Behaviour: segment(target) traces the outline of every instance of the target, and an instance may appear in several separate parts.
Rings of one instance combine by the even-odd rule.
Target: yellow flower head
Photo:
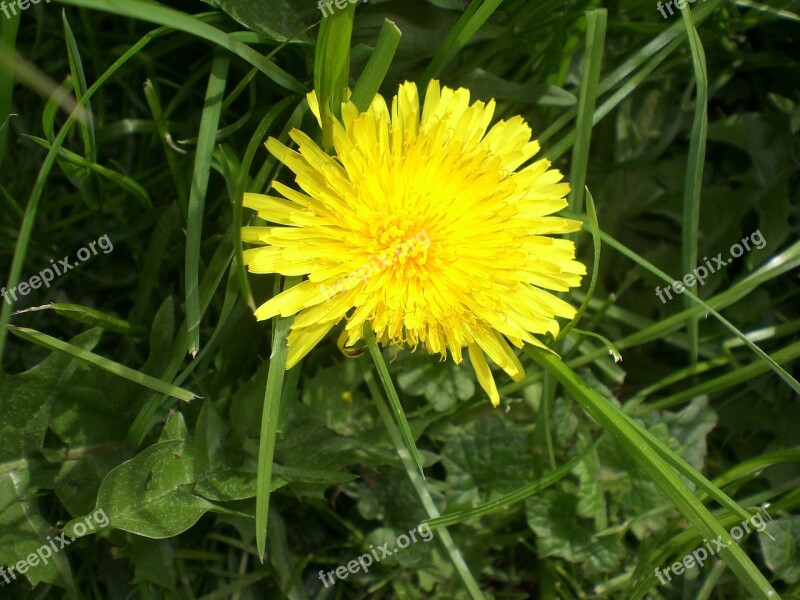
[[[519,115],[491,126],[495,101],[470,103],[469,90],[443,88],[434,80],[428,87],[421,113],[416,84],[403,83],[390,108],[379,94],[363,114],[351,103],[343,104],[341,122],[333,125],[334,157],[328,155],[300,130],[291,131],[297,152],[270,138],[266,148],[294,173],[301,192],[275,181],[272,188],[284,197],[246,193],[243,205],[258,211],[260,217],[279,226],[243,228],[243,241],[263,246],[245,251],[245,261],[251,272],[308,275],[308,279],[270,299],[256,310],[257,319],[296,315],[290,335],[287,369],[295,365],[343,318],[348,319],[341,342],[350,347],[361,339],[364,323],[369,322],[380,344],[419,346],[460,363],[466,346],[479,381],[495,406],[500,400],[486,356],[517,381],[525,377],[523,368],[508,342],[520,348],[524,342],[543,347],[533,334],[559,333],[556,317],[572,318],[576,310],[547,290],[564,291],[579,284],[586,267],[575,260],[574,242],[547,236],[579,230],[580,222],[550,215],[565,207],[569,186],[545,158],[517,170],[539,151],[539,144],[531,139],[531,129]],[[308,102],[319,119],[317,100],[311,93]]]

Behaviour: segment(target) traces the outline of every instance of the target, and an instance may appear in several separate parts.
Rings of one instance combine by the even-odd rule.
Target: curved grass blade
[[[276,317],[273,321],[273,338],[263,410],[259,445],[256,506],[256,542],[259,559],[263,562],[266,550],[269,504],[274,452],[282,391],[288,353],[286,341],[294,316],[289,317]],[[286,290],[298,284],[302,277],[287,277],[283,289]]]
[[[558,482],[571,472],[597,445],[597,440],[582,452],[548,474],[529,484],[496,500],[472,509],[456,511],[425,521],[432,529],[454,525],[472,519],[481,517],[505,509],[530,497],[544,490]]]
[[[387,73],[400,41],[402,34],[399,28],[390,19],[385,19],[382,26],[375,48],[355,86],[351,99],[359,111],[367,111],[372,100],[377,93]]]
[[[592,273],[589,287],[585,298],[572,321],[563,328],[556,340],[557,341],[564,339],[569,332],[579,323],[589,304],[593,296],[598,278],[601,252],[601,248],[600,233],[595,204],[590,191],[586,187],[586,196],[588,223],[588,228],[592,237],[593,247],[593,262]]]
[[[224,32],[200,20],[194,15],[190,15],[154,2],[139,0],[118,0],[112,3],[105,0],[57,0],[62,3],[101,11],[127,17],[136,20],[141,20],[168,27],[204,39],[230,51],[258,69],[277,84],[290,91],[301,94],[307,90],[300,82],[255,50]]]
[[[473,0],[460,18],[420,78],[420,88],[425,89],[430,80],[439,77],[444,69],[467,44],[497,9],[503,0]]]
[[[577,213],[582,212],[591,138],[592,127],[602,63],[607,19],[607,11],[604,9],[588,10],[586,14],[587,25],[583,69],[575,132],[576,136],[572,154],[570,184],[571,191],[570,210]]]
[[[704,310],[710,313],[738,338],[774,371],[795,393],[800,394],[800,383],[774,360],[756,345],[744,334],[712,307],[687,289],[683,292]],[[618,251],[658,277],[668,284],[672,284],[674,280],[654,265],[631,250],[606,233],[601,231],[601,236],[603,241]]]
[[[355,9],[355,5],[348,5],[345,9],[336,12],[323,20],[318,37],[315,52],[314,77],[314,86],[318,102],[323,135],[323,144],[326,152],[331,153],[333,149],[333,121],[340,118],[342,103],[347,100],[350,62],[350,49]]]
[[[53,142],[43,162],[36,179],[20,226],[7,284],[7,288],[15,287],[18,283],[34,223],[46,181],[56,159],[58,152],[72,127],[85,111],[84,106],[98,89],[129,60],[145,47],[152,39],[166,32],[166,27],[149,32],[144,36],[109,67],[87,91],[74,110],[67,119]],[[4,302],[0,310],[0,365],[4,354],[8,323],[10,322],[11,306]],[[0,56],[4,52],[0,46]]]
[[[684,273],[691,273],[696,266],[698,256],[697,245],[699,226],[700,202],[708,123],[707,107],[708,93],[708,83],[705,57],[701,40],[692,21],[691,10],[688,4],[681,12],[690,47],[696,88],[694,116],[690,139],[684,193],[682,220],[682,250],[681,265]],[[689,344],[690,363],[695,364],[698,360],[699,328],[699,316],[695,316],[686,321]],[[683,301],[687,308],[692,306],[692,299],[687,296]]]
[[[33,307],[17,311],[12,315],[47,310],[51,310],[73,320],[125,335],[138,335],[142,332],[135,327],[128,321],[123,320],[116,317],[93,308],[81,305],[64,303],[50,303],[45,305]]]
[[[32,329],[7,325],[8,330],[13,334],[21,338],[46,348],[68,354],[120,377],[124,378],[160,393],[165,394],[180,400],[187,402],[199,397],[193,393],[177,386],[170,384],[130,368],[48,335]]]
[[[153,84],[149,78],[144,84],[144,95],[153,118],[154,123],[174,184],[176,194],[183,212],[188,213],[189,197],[189,189],[179,161],[176,155],[177,151],[170,134],[166,117],[162,108],[157,88]]]
[[[243,196],[247,187],[250,183],[249,172],[257,150],[261,147],[269,130],[275,122],[295,100],[294,98],[285,98],[271,107],[259,123],[255,130],[245,151],[236,184],[236,189],[234,197],[232,221],[233,241],[241,293],[246,303],[253,312],[256,308],[244,263],[241,230],[243,223]]]
[[[722,525],[688,489],[682,480],[658,454],[654,454],[649,440],[643,437],[631,423],[630,418],[585,383],[582,379],[557,357],[553,356],[548,352],[526,347],[526,353],[555,376],[565,389],[581,406],[587,413],[616,438],[638,464],[642,466],[662,491],[675,505],[693,526],[706,538],[722,540],[725,546],[719,553],[752,597],[762,600],[775,600],[780,597],[764,576],[731,537]]]
[[[189,200],[185,265],[185,285],[187,324],[189,339],[189,352],[192,357],[196,356],[200,346],[199,328],[202,317],[200,308],[199,273],[204,208],[211,163],[230,62],[230,57],[217,49],[212,65],[205,97],[205,101],[201,121]]]
[[[407,451],[413,459],[420,474],[424,477],[421,457],[416,446],[413,435],[382,355],[369,322],[364,324],[364,338],[392,408],[397,424],[400,428],[402,440]]]
[[[423,477],[418,471],[418,465],[415,464],[391,413],[389,406],[380,390],[371,370],[367,368],[362,368],[364,378],[377,407],[381,418],[398,454],[406,474],[415,490],[425,512],[430,520],[439,517],[439,513],[427,488]],[[473,600],[479,600],[484,598],[480,589],[460,551],[449,532],[444,526],[438,530],[440,542],[470,595]]]
[[[75,83],[74,90],[77,100],[80,101],[88,88],[85,73],[79,51],[78,45],[66,15],[66,11],[62,11],[62,18],[67,48],[67,55],[73,79]],[[85,106],[87,119],[78,125],[83,139],[87,161],[97,164],[97,151],[94,122],[91,103],[87,102]]]

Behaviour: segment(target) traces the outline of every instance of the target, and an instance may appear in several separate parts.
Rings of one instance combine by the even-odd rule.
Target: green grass
[[[395,0],[357,3],[324,18],[313,1],[56,0],[0,22],[0,287],[16,288],[48,265],[107,233],[115,247],[0,309],[0,564],[7,569],[100,507],[109,515],[109,527],[80,539],[0,588],[2,598],[292,598],[701,599],[800,598],[800,436],[797,429],[800,232],[800,66],[792,43],[800,28],[799,3],[708,0],[663,20],[653,1]],[[519,355],[527,375],[517,383],[495,370],[502,405],[493,409],[469,366],[406,349],[381,348],[367,328],[363,347],[339,351],[340,324],[290,372],[285,370],[291,315],[256,323],[254,309],[303,278],[248,274],[240,227],[265,224],[241,203],[245,192],[270,193],[274,179],[291,186],[294,178],[263,146],[269,136],[291,146],[289,130],[299,128],[332,153],[333,125],[345,97],[365,111],[378,91],[388,100],[403,81],[415,81],[422,95],[431,79],[471,88],[473,99],[497,99],[496,120],[522,115],[572,190],[567,215],[585,221],[583,230],[570,236],[589,272],[581,287],[561,295],[579,310],[556,339],[542,338],[559,356],[527,346]],[[766,241],[710,274],[704,284],[662,303],[655,293],[758,230]],[[430,526],[435,543],[416,542],[327,588],[319,578],[423,525]],[[727,544],[718,557],[661,585],[656,575],[717,536]],[[734,541],[729,532],[762,508],[772,517],[765,529]],[[320,103],[321,125],[312,114],[305,95],[314,90]]]

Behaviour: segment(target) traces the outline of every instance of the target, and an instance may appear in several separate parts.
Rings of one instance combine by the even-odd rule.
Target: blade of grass
[[[282,391],[288,353],[286,341],[293,317],[276,317],[273,321],[273,338],[262,417],[258,461],[256,509],[256,543],[259,557],[263,564],[266,549],[266,544],[270,495],[270,485],[272,474],[274,451]],[[283,289],[287,290],[297,284],[303,278],[299,277],[287,277]]]
[[[134,179],[91,161],[78,154],[66,149],[62,147],[58,149],[58,155],[75,165],[87,168],[91,171],[96,173],[107,179],[127,192],[140,203],[145,210],[152,210],[153,206],[152,202],[146,190]],[[26,134],[21,137],[23,137],[31,141],[44,148],[49,150],[52,146],[47,140]]]
[[[340,118],[342,102],[347,101],[349,77],[350,47],[355,10],[355,6],[351,4],[323,20],[318,37],[315,51],[314,86],[319,106],[323,135],[323,144],[326,152],[331,153],[333,149],[333,120]]]
[[[269,130],[289,106],[296,102],[295,98],[288,97],[282,100],[271,107],[259,123],[246,149],[238,176],[234,198],[232,221],[233,241],[241,293],[246,303],[253,312],[256,308],[243,259],[243,249],[241,235],[241,229],[243,225],[243,196],[250,183],[249,172],[257,150],[262,146]]]
[[[371,370],[360,361],[365,381],[369,389],[384,425],[391,439],[403,466],[404,470],[416,493],[428,518],[433,519],[440,516],[432,497],[426,486],[424,478],[420,473],[407,447],[391,413],[391,410],[378,385]],[[445,527],[441,527],[438,531],[439,535],[438,539],[473,600],[483,599],[484,597],[478,585],[453,538]]]
[[[601,252],[601,248],[600,233],[595,204],[591,192],[586,188],[586,196],[588,223],[588,228],[592,237],[593,247],[593,264],[590,284],[586,295],[573,320],[564,327],[556,339],[556,341],[564,339],[569,332],[579,323],[589,304],[593,296],[598,278]]]
[[[420,474],[424,477],[422,465],[422,460],[415,443],[414,438],[403,409],[371,327],[367,321],[364,325],[364,338],[391,406],[398,425],[400,429],[403,442],[407,451],[412,458]]]
[[[503,0],[473,0],[447,37],[439,50],[423,73],[420,78],[420,88],[425,89],[430,80],[438,78],[446,67],[467,44],[497,9]]]
[[[382,26],[375,48],[355,86],[351,99],[360,112],[366,111],[369,107],[372,100],[377,93],[387,73],[400,41],[402,34],[399,28],[390,19],[385,19]]]
[[[591,138],[592,127],[602,63],[607,20],[607,11],[603,9],[586,11],[587,23],[583,69],[576,124],[576,140],[572,151],[570,186],[571,190],[570,210],[576,213],[582,212]]]
[[[148,388],[186,402],[190,401],[198,397],[193,393],[177,386],[166,383],[160,380],[58,339],[48,335],[32,329],[7,325],[8,330],[13,334],[21,338],[46,348],[68,354],[120,377],[124,378]]]
[[[45,310],[51,310],[73,320],[125,335],[139,335],[140,331],[135,328],[129,321],[125,321],[114,316],[90,307],[74,304],[54,303],[44,305],[30,308],[15,312],[14,315]]]
[[[800,383],[785,370],[773,359],[746,337],[743,333],[709,305],[687,289],[683,292],[703,309],[714,316],[719,322],[737,337],[775,372],[795,393],[800,394]],[[665,283],[670,284],[675,280],[646,260],[604,232],[601,233],[603,241],[650,272],[662,279]]]
[[[735,370],[658,400],[640,406],[629,414],[639,415],[645,414],[654,410],[659,410],[677,405],[687,400],[700,395],[722,391],[747,382],[769,371],[770,365],[763,361],[758,361],[745,366],[735,368]],[[800,341],[775,352],[771,357],[777,364],[787,364],[800,357]]]
[[[177,197],[184,214],[188,214],[189,198],[189,187],[178,159],[174,143],[172,143],[166,117],[164,114],[157,89],[149,79],[144,82],[144,95],[153,118],[159,140],[163,150],[173,181]]]
[[[597,440],[576,456],[546,475],[527,485],[498,499],[475,508],[456,511],[425,521],[432,529],[458,524],[471,519],[482,517],[507,508],[541,492],[561,480],[573,470],[597,445]]]
[[[64,4],[92,9],[165,26],[204,39],[232,52],[256,68],[277,84],[290,91],[301,94],[305,93],[305,87],[300,82],[255,50],[224,32],[198,19],[196,15],[190,15],[155,2],[142,0],[118,0],[111,2],[104,0],[56,0]]]
[[[700,208],[700,199],[707,134],[708,119],[707,114],[708,84],[705,57],[701,41],[692,20],[691,9],[688,4],[681,11],[691,52],[696,90],[693,125],[691,131],[684,191],[682,222],[682,268],[684,273],[691,273],[696,266],[698,252],[697,248]],[[699,315],[689,319],[686,324],[689,343],[690,364],[696,364],[698,360],[699,328]],[[692,299],[686,295],[683,302],[687,308],[692,306]]]
[[[10,129],[10,121],[15,78],[13,69],[0,69],[0,167],[2,167],[6,151]],[[0,51],[6,55],[13,65],[16,60],[16,41],[22,10],[9,17],[0,21]]]
[[[722,540],[725,546],[719,553],[737,577],[755,599],[774,600],[780,597],[764,576],[731,537],[721,524],[687,488],[679,477],[661,457],[653,453],[650,445],[631,424],[628,417],[589,386],[557,357],[548,352],[526,347],[526,352],[543,368],[553,373],[565,389],[581,407],[622,445],[687,519],[705,538]]]
[[[168,29],[162,28],[148,33],[112,64],[88,90],[78,105],[68,118],[54,140],[50,149],[42,164],[32,189],[30,197],[20,226],[6,288],[16,287],[18,283],[33,228],[38,210],[39,203],[43,194],[46,181],[58,155],[58,152],[72,127],[82,113],[83,106],[102,85],[126,63],[149,43],[154,38],[165,33]],[[3,303],[0,309],[0,365],[3,359],[7,332],[7,326],[10,320],[11,308],[7,303]],[[0,55],[3,50],[0,46]]]
[[[78,102],[84,96],[88,87],[78,45],[66,15],[66,10],[61,10],[67,48],[67,55],[74,82],[74,91]],[[94,123],[92,112],[91,102],[87,101],[84,105],[87,118],[78,125],[84,145],[87,160],[93,163],[97,163],[97,152]]]
[[[230,56],[217,49],[213,60],[205,97],[204,108],[202,113],[189,200],[189,209],[187,221],[187,234],[185,265],[185,285],[187,324],[189,339],[189,352],[192,357],[196,356],[200,346],[200,335],[199,328],[202,317],[200,309],[199,272],[204,210],[211,163],[230,62]]]
[[[575,328],[572,330],[580,335],[591,337],[600,341],[605,347],[615,363],[622,360],[621,354],[618,348],[609,340],[603,336],[595,332],[582,330]]]
[[[87,113],[84,105],[78,105],[73,95],[42,71],[34,64],[8,48],[4,45],[0,45],[0,73],[4,72],[21,84],[29,88],[44,98],[52,99],[64,112],[71,114],[77,112],[77,119],[82,122],[86,121]]]

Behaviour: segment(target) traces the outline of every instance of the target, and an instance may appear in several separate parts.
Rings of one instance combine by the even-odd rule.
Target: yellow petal
[[[471,343],[468,347],[470,359],[478,379],[481,386],[488,395],[493,406],[499,406],[499,394],[493,377],[482,350],[476,343]]]

